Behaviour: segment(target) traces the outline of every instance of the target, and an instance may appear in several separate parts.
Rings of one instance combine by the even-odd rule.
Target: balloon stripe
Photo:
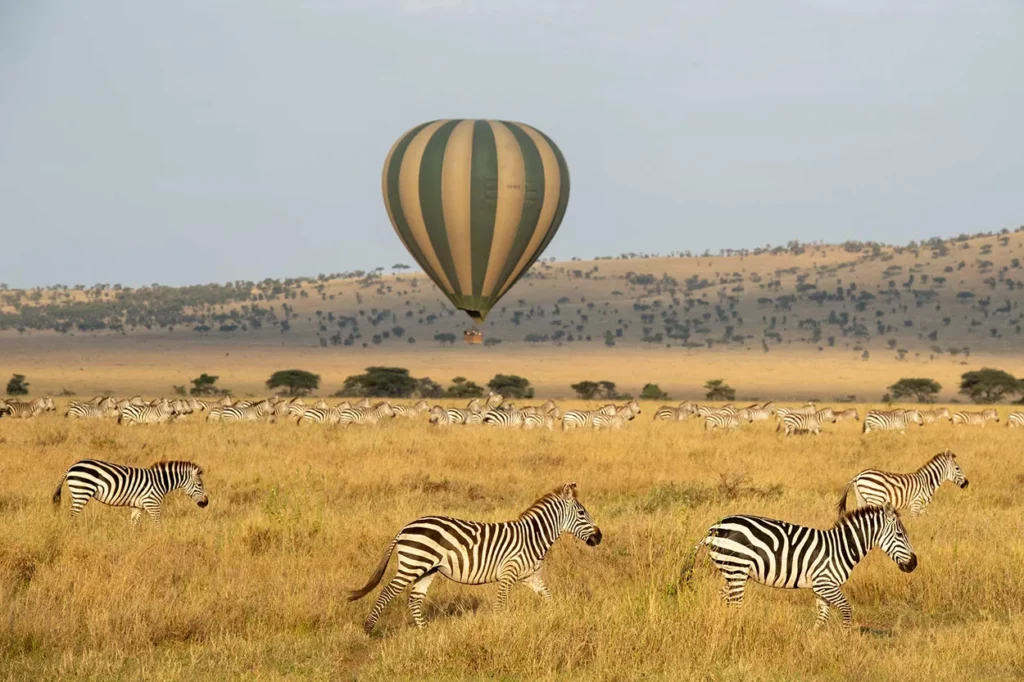
[[[442,189],[443,163],[448,140],[458,121],[451,120],[445,122],[432,132],[424,147],[418,170],[420,212],[424,219],[424,225],[433,250],[449,284],[447,294],[457,297],[462,293],[455,285],[458,281],[455,266],[445,225]]]
[[[542,228],[538,223],[543,206],[545,193],[544,170],[542,159],[535,143],[519,124],[512,122],[504,122],[516,138],[523,158],[525,180],[522,211],[514,242],[499,277],[499,291],[503,291],[505,285],[517,266],[522,260],[535,233]],[[492,296],[491,306],[497,302],[497,296]]]
[[[540,247],[538,253],[543,251],[554,237],[565,215],[570,191],[570,181],[568,167],[564,157],[561,152],[551,139],[541,131],[537,131],[549,145],[557,160],[560,179],[560,194],[555,216],[552,221],[552,225]]]
[[[399,197],[413,238],[422,252],[426,261],[425,271],[431,279],[449,296],[453,290],[438,259],[427,230],[426,219],[421,208],[419,192],[419,175],[422,156],[427,143],[434,133],[446,121],[434,121],[411,138],[404,155],[399,173]]]
[[[429,268],[425,257],[413,238],[401,204],[398,188],[398,183],[402,160],[409,143],[415,135],[431,122],[428,122],[415,127],[402,136],[393,146],[385,162],[382,181],[385,206],[395,231],[406,248],[420,267],[429,275]]]
[[[506,125],[498,121],[489,121],[495,140],[495,147],[497,151],[497,173],[498,179],[494,231],[482,293],[484,297],[490,298],[502,284],[498,276],[504,268],[515,240],[522,213],[525,181],[525,172],[522,152],[515,137]]]
[[[441,188],[443,208],[443,217],[457,277],[459,293],[463,296],[472,296],[472,255],[471,246],[472,236],[470,214],[471,207],[470,194],[470,167],[472,155],[473,121],[462,120],[458,122],[450,136],[445,150],[441,178]]]
[[[495,216],[497,205],[497,153],[493,131],[487,121],[477,120],[474,124],[472,155],[470,192],[471,196],[471,216],[473,276],[473,297],[481,297],[494,233]]]
[[[521,129],[529,136],[536,146],[542,161],[544,184],[545,188],[540,216],[535,230],[526,249],[509,278],[498,293],[499,297],[504,295],[525,273],[536,260],[542,251],[540,247],[548,233],[557,228],[553,221],[556,213],[561,191],[561,177],[558,171],[558,162],[555,153],[544,137],[539,132],[524,124]]]

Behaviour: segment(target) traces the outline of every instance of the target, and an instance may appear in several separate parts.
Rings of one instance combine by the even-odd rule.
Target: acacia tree
[[[986,367],[979,370],[967,372],[962,375],[959,392],[969,397],[974,403],[994,403],[1023,392],[1022,382],[1006,371]]]
[[[530,381],[523,377],[516,375],[511,375],[497,374],[489,381],[487,385],[490,390],[505,397],[520,399],[532,399],[534,396],[534,390],[530,385]]]
[[[306,371],[295,369],[276,371],[266,382],[267,387],[272,390],[279,388],[287,388],[287,395],[292,396],[304,395],[319,388],[320,376]]]
[[[724,400],[735,400],[736,390],[729,386],[721,379],[707,380],[703,387],[707,391],[705,395],[706,399],[715,401]]]
[[[917,402],[924,403],[929,403],[934,402],[936,396],[941,392],[942,388],[941,384],[934,380],[926,378],[903,378],[887,388],[895,400],[907,397],[913,397]]]
[[[26,379],[25,375],[17,374],[13,374],[6,386],[6,394],[13,396],[19,396],[26,395],[30,392],[28,388],[30,384],[24,379]]]

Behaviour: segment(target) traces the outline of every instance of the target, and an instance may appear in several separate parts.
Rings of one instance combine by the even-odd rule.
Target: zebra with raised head
[[[458,583],[476,585],[498,582],[497,610],[503,609],[511,586],[521,581],[547,600],[552,598],[541,574],[544,559],[551,546],[565,532],[590,545],[597,546],[603,535],[579,500],[576,483],[568,483],[538,499],[513,522],[483,523],[442,516],[427,516],[408,523],[392,540],[366,585],[350,593],[349,601],[359,600],[373,590],[382,580],[392,554],[398,551],[398,572],[381,591],[375,604],[364,623],[364,630],[369,633],[389,602],[411,584],[409,607],[415,624],[421,628],[427,625],[422,613],[423,600],[432,581],[438,574]]]
[[[906,410],[884,411],[871,410],[867,412],[863,421],[862,433],[867,434],[873,431],[897,431],[905,435],[907,426],[912,423],[923,425],[923,420],[920,410]]]
[[[812,590],[817,598],[817,627],[828,623],[830,605],[840,610],[844,628],[849,628],[852,621],[852,608],[840,589],[855,566],[872,548],[879,547],[905,572],[913,572],[918,562],[904,526],[895,508],[887,504],[883,506],[868,506],[846,514],[831,529],[825,530],[793,524],[779,520],[748,515],[729,516],[710,527],[707,534],[697,545],[681,574],[682,583],[689,580],[699,550],[704,546],[727,582],[722,594],[730,606],[742,606],[748,578],[771,587]]]
[[[414,418],[420,414],[429,412],[430,408],[426,400],[420,400],[411,406],[401,405],[393,405],[392,408],[395,413],[395,417]]]
[[[156,424],[167,423],[171,419],[173,412],[169,403],[165,400],[154,406],[147,405],[143,406],[130,404],[122,408],[118,420],[118,424],[130,426],[141,424]]]
[[[952,417],[948,408],[941,408],[937,409],[931,410],[921,412],[923,423],[923,425],[931,424],[942,420],[951,421]]]
[[[485,400],[484,407],[485,410],[491,409],[491,410],[500,408],[504,402],[504,398],[501,394],[494,392],[490,392]]]
[[[618,409],[613,404],[607,404],[597,410],[569,410],[564,413],[562,420],[562,427],[563,431],[592,426],[594,417],[598,415],[614,415]]]
[[[877,470],[865,470],[853,477],[843,488],[837,506],[840,516],[846,513],[848,492],[852,489],[855,495],[856,506],[890,504],[897,510],[909,509],[913,516],[921,515],[936,491],[946,481],[951,481],[964,490],[970,484],[956,459],[956,455],[947,449],[932,458],[913,473],[905,474],[885,472]]]
[[[952,417],[952,423],[955,425],[964,425],[979,426],[983,428],[988,421],[1000,422],[997,409],[989,408],[979,413],[966,411],[955,412]]]
[[[161,522],[161,508],[164,497],[170,492],[180,488],[196,502],[199,507],[206,507],[209,501],[202,482],[202,468],[195,463],[184,461],[162,461],[144,469],[90,459],[78,461],[67,470],[52,497],[53,504],[59,507],[63,485],[66,479],[71,496],[71,517],[76,518],[90,498],[111,506],[129,507],[133,509],[131,519],[133,524],[139,521],[142,511],[146,511],[155,522]]]
[[[377,424],[380,420],[386,417],[394,417],[395,413],[390,403],[386,401],[382,401],[371,407],[355,407],[342,409],[340,413],[339,424],[345,426],[352,424],[373,426]]]
[[[792,413],[787,414],[778,422],[777,431],[783,431],[783,435],[787,436],[804,433],[808,434],[819,435],[822,424],[835,422],[835,416],[832,408],[824,408],[811,415]]]
[[[1011,428],[1024,427],[1024,412],[1012,412],[1008,417],[1007,426]]]

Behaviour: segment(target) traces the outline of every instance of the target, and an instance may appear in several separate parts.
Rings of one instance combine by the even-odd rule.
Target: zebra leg
[[[432,581],[437,574],[435,570],[427,573],[415,581],[412,585],[409,596],[409,607],[415,623],[417,627],[422,628],[426,627],[426,621],[422,613],[422,604],[428,589]]]
[[[816,604],[818,613],[815,624],[815,627],[821,627],[827,624],[830,617],[829,603],[820,597],[816,597]]]
[[[813,586],[813,590],[820,601],[826,602],[826,606],[830,605],[834,606],[839,610],[843,620],[842,625],[843,629],[850,629],[852,621],[852,608],[838,586],[832,583],[821,583]],[[826,610],[826,617],[823,619],[821,615],[821,608],[819,604],[819,615],[816,624],[816,628],[824,625],[827,620],[827,607]]]
[[[143,507],[150,517],[156,523],[157,527],[162,525],[162,513],[160,500],[147,500],[142,502]],[[138,512],[141,516],[141,512]]]
[[[398,572],[381,592],[375,604],[367,618],[364,622],[364,631],[369,635],[386,605],[410,583],[422,576],[418,576],[407,567],[402,567],[400,561],[400,566]]]
[[[523,581],[525,585],[529,587],[543,598],[545,602],[549,602],[553,599],[549,589],[546,585],[538,571],[525,578]]]
[[[498,592],[497,596],[496,611],[502,611],[505,607],[511,586],[517,581],[512,573],[508,572],[502,574],[499,578]]]
[[[91,494],[82,495],[80,496],[72,494],[72,500],[70,510],[71,519],[77,518],[86,504],[92,496]]]
[[[735,607],[739,607],[743,605],[745,585],[749,577],[749,566],[723,563],[716,562],[716,564],[725,579],[726,583],[722,590],[722,595],[728,606]]]
[[[133,526],[137,526],[141,518],[142,513],[142,509],[133,509],[131,513],[131,522]]]

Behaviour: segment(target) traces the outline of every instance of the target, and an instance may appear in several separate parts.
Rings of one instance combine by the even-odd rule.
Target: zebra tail
[[[59,507],[62,497],[62,489],[67,476],[67,472],[61,479],[52,497],[52,502],[55,507]]]
[[[705,535],[693,548],[680,570],[679,585],[684,585],[688,583],[692,577],[693,572],[698,553],[708,542],[710,535]]]
[[[839,519],[843,518],[847,510],[847,499],[849,491],[854,482],[853,478],[842,488],[836,509]]]
[[[360,599],[365,596],[374,589],[380,582],[386,570],[391,557],[398,540],[397,534],[389,545],[374,572],[365,586],[357,590],[353,590],[349,591],[348,601],[355,601]]]

